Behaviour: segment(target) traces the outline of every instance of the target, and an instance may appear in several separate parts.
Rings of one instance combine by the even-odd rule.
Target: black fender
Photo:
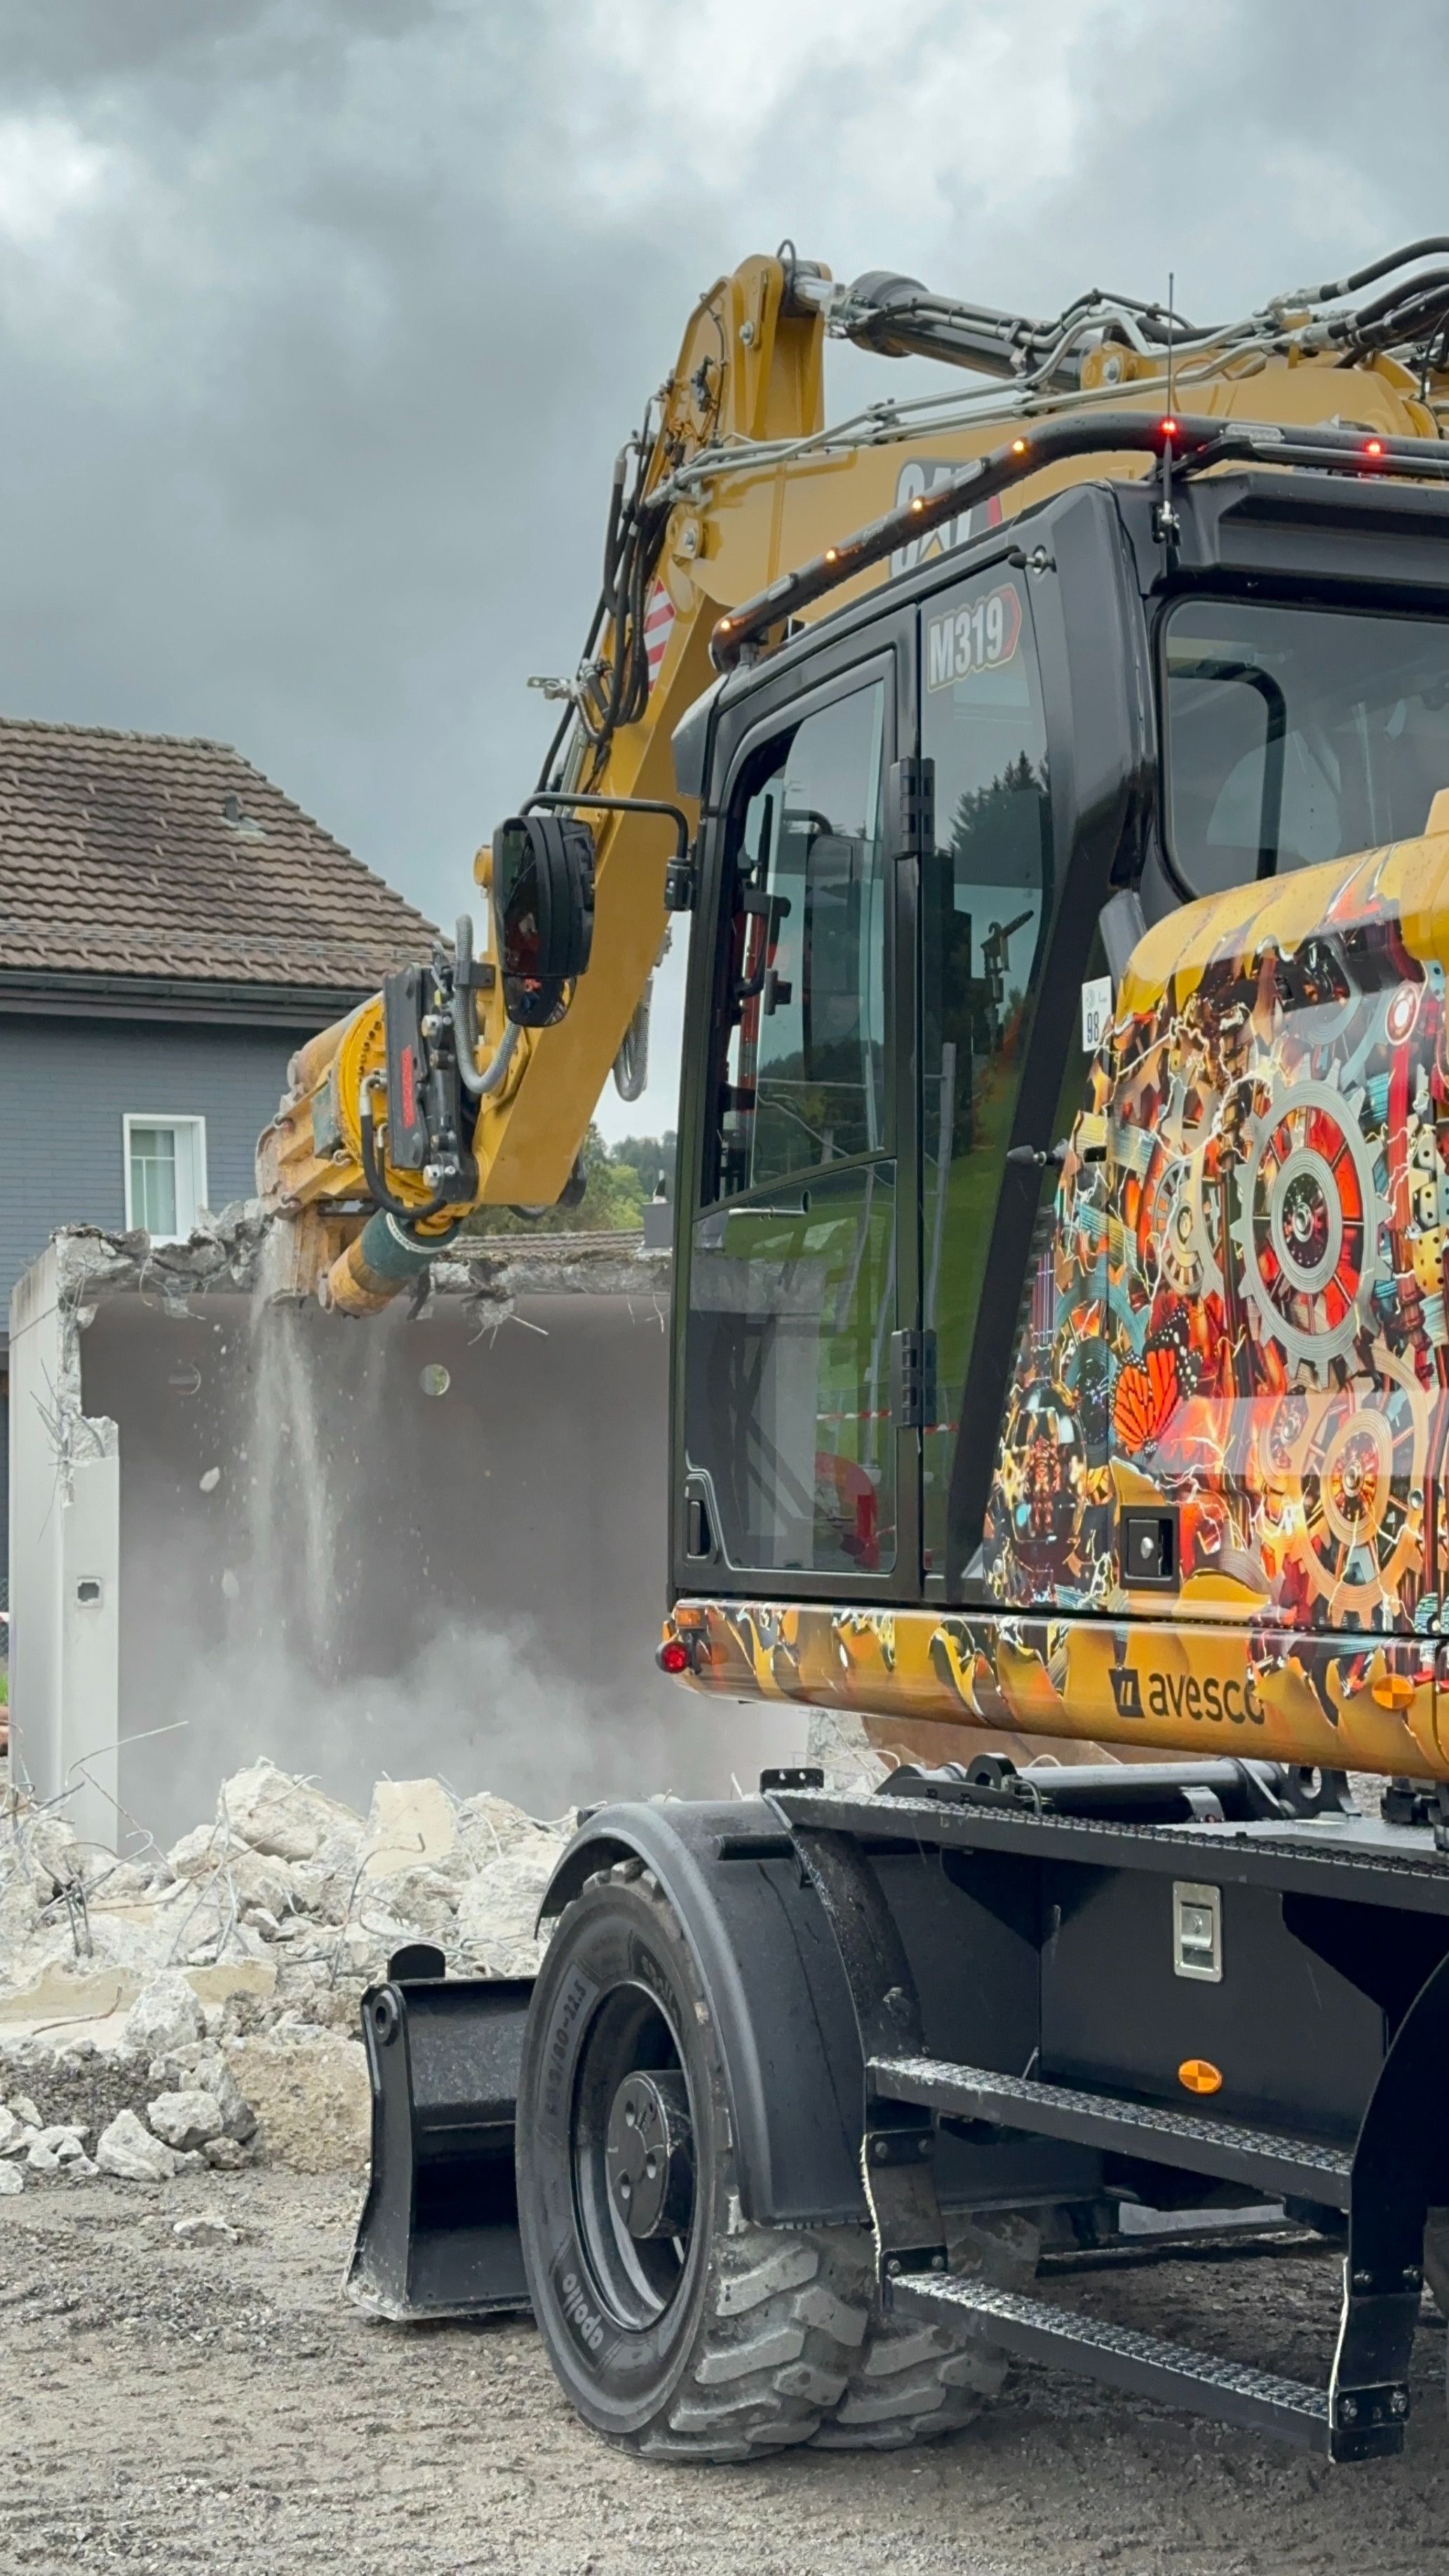
[[[563,1854],[540,1907],[540,1921],[556,1918],[595,1873],[633,1857],[653,1873],[681,1924],[715,2020],[725,2070],[743,2213],[758,2224],[868,2222],[859,2165],[864,2093],[863,2063],[850,1998],[834,1937],[775,1814],[759,1799],[721,1803],[617,1804],[595,1811]]]
[[[539,1919],[557,1917],[595,1872],[632,1857],[652,1871],[681,1924],[715,2021],[725,2070],[742,2210],[760,2225],[868,2224],[861,2168],[865,2113],[865,2060],[838,1941],[779,1816],[759,1799],[720,1803],[607,1806],[588,1818],[563,1856],[543,1901]],[[1039,2036],[1039,1972],[1034,1875],[1009,1856],[974,1855],[964,1874],[931,1845],[897,1844],[870,1857],[918,1989],[927,2047],[942,2057],[1015,2069],[1027,2064]],[[938,2198],[945,2209],[1091,2198],[1101,2186],[1101,2157],[1095,2150],[1026,2136],[988,2144],[942,2133],[935,2162]]]

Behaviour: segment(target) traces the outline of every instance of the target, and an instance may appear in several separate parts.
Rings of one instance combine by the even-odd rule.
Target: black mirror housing
[[[524,1027],[547,1026],[562,1018],[569,1004],[571,982],[588,968],[594,918],[595,846],[588,824],[562,814],[535,813],[509,818],[498,827],[492,842],[492,903],[505,1009],[511,1022]]]

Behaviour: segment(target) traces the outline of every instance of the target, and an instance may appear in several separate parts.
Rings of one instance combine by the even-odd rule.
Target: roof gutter
[[[275,1027],[291,1030],[325,1026],[357,1008],[376,989],[381,976],[353,985],[283,984],[0,968],[0,1013]]]

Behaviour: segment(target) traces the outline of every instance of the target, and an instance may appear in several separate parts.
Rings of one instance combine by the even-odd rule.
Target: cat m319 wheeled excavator
[[[1449,521],[1449,240],[1430,240],[1221,327],[1094,293],[1048,324],[947,300],[885,273],[842,287],[786,246],[712,288],[612,489],[603,591],[541,781],[478,860],[489,915],[303,1051],[261,1161],[295,1289],[362,1316],[417,1278],[474,1206],[558,1201],[609,1067],[636,1074],[651,976],[671,912],[691,933],[675,1226],[671,1552],[661,1665],[717,1708],[764,1696],[857,1711],[897,1764],[873,1795],[781,1770],[737,1804],[614,1805],[586,1818],[544,1901],[552,1941],[533,1984],[447,1978],[441,1953],[416,1945],[365,1998],[375,2152],[352,2289],[393,2317],[530,2306],[571,2400],[599,2430],[658,2458],[745,2458],[791,2443],[892,2446],[963,2424],[1022,2353],[1349,2461],[1402,2445],[1412,2338],[1449,2203]],[[1032,2278],[1043,2244],[1111,2246],[1144,2209],[1168,2229],[1275,2211],[1342,2252],[1342,2316],[1321,2382],[1303,2382],[1067,2311]],[[826,337],[947,360],[995,382],[823,420]],[[1004,1733],[1164,1756],[1021,1767],[981,1746]],[[1384,1774],[1383,1816],[1355,1803],[1347,1774]]]

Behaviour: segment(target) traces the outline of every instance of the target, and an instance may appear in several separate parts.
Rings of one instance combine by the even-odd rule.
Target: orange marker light
[[[1023,439],[1018,439],[1012,442],[1012,454],[1023,455],[1027,452],[1027,442]]]
[[[1178,2066],[1178,2080],[1188,2091],[1197,2095],[1213,2094],[1222,2088],[1224,2079],[1220,2069],[1209,2061],[1199,2058],[1187,2058]]]
[[[832,547],[825,550],[824,560],[828,563],[834,563],[837,559],[837,550]]]
[[[911,501],[910,506],[913,512],[918,512],[922,510],[924,506],[924,499],[920,496],[914,496]]]

